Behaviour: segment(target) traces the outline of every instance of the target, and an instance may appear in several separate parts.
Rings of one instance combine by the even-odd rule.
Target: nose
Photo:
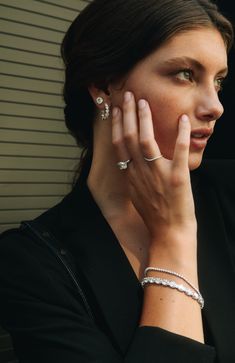
[[[220,118],[222,115],[224,111],[223,105],[221,103],[219,99],[217,91],[216,91],[214,85],[213,87],[206,89],[200,91],[199,101],[197,105],[197,118],[203,121],[214,121]]]

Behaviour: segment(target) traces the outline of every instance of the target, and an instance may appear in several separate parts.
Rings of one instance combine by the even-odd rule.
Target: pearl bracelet
[[[201,309],[203,309],[204,305],[204,300],[202,297],[202,296],[199,291],[197,292],[190,289],[184,286],[185,285],[178,284],[174,281],[160,278],[152,277],[144,277],[141,282],[142,287],[143,287],[147,284],[153,284],[160,285],[172,288],[184,293],[188,296],[191,297],[199,303]]]

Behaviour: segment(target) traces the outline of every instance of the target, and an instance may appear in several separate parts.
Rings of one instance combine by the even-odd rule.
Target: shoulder
[[[29,231],[29,228],[25,228],[22,224],[19,228],[10,229],[0,234],[0,260],[4,265],[4,259],[7,258],[7,262],[6,260],[5,263],[11,263],[12,259],[16,259],[15,263],[17,260],[20,265],[23,261],[27,259],[31,261],[35,258],[36,261],[42,257],[45,257],[48,253],[48,249],[45,244],[43,244],[37,236]],[[30,223],[34,223],[34,221],[30,221]]]
[[[19,227],[15,229],[10,229],[4,232],[0,236],[0,262],[1,260],[0,266],[2,267],[4,264],[11,263],[12,259],[14,259],[14,262],[20,261],[28,257],[32,258],[33,254],[37,255],[40,249],[40,248],[31,237],[24,233]],[[0,272],[2,269],[0,267]]]
[[[19,228],[5,231],[0,236],[0,278],[2,282],[5,281],[10,283],[10,279],[13,281],[17,274],[19,274],[19,281],[21,276],[27,277],[25,276],[36,273],[42,273],[42,268],[38,268],[41,267],[49,261],[51,257],[46,248],[30,236],[25,233]]]
[[[6,270],[10,274],[20,270],[21,271],[27,273],[30,271],[38,275],[43,273],[49,269],[52,271],[58,270],[58,265],[61,271],[61,265],[58,261],[58,256],[57,252],[67,247],[68,236],[72,230],[76,229],[76,235],[78,240],[80,235],[79,228],[82,224],[80,220],[83,214],[82,208],[77,201],[77,196],[74,191],[66,195],[60,202],[37,217],[35,220],[23,222],[23,225],[27,224],[34,228],[22,228],[22,226],[18,228],[8,230],[0,234],[0,278],[7,275]],[[77,193],[79,198],[81,193]]]
[[[42,294],[45,296],[50,296],[51,291],[54,291],[54,297],[57,294],[61,294],[63,287],[71,285],[70,280],[56,257],[47,245],[38,239],[18,228],[3,232],[0,236],[0,305],[6,303],[20,292],[22,296],[27,292],[27,296],[38,296]]]

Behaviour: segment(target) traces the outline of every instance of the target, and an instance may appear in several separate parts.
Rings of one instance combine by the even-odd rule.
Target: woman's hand
[[[162,154],[155,139],[150,108],[147,102],[143,100],[139,100],[137,111],[134,96],[127,92],[122,110],[113,109],[113,143],[117,151],[118,161],[131,160],[126,170],[120,172],[126,173],[132,202],[144,221],[150,233],[151,237],[148,255],[148,266],[156,266],[175,271],[187,277],[194,285],[198,287],[197,260],[197,253],[196,222],[193,197],[191,187],[188,163],[190,142],[190,123],[187,115],[182,115],[179,121],[178,134],[174,151],[173,160],[168,160],[163,157],[154,161],[148,162],[144,158],[153,158]],[[155,326],[203,342],[203,335],[201,311],[197,303],[183,294],[173,289],[150,285],[144,291],[144,302],[139,326]],[[174,280],[182,284],[182,281],[175,276]],[[161,274],[162,277],[170,278],[167,274]]]
[[[150,108],[147,101],[143,100],[139,101],[137,107],[133,94],[129,92],[124,95],[123,111],[118,108],[114,108],[113,113],[113,144],[116,149],[118,161],[132,160],[128,165],[128,169],[120,172],[127,173],[127,177],[129,182],[130,194],[133,203],[136,209],[144,221],[150,233],[152,242],[163,243],[170,240],[169,236],[187,237],[193,234],[194,241],[196,238],[196,222],[193,197],[191,188],[189,168],[188,166],[190,139],[190,133],[191,129],[189,120],[186,115],[182,115],[179,121],[178,137],[177,138],[174,153],[173,160],[168,160],[163,157],[154,161],[149,162],[144,160],[144,157],[151,158],[162,155],[154,136],[153,123]]]

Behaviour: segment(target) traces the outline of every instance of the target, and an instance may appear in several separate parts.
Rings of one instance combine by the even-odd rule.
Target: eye
[[[223,88],[223,84],[224,86],[225,78],[223,77],[219,77],[221,78],[217,78],[215,81],[215,85],[218,91],[221,91]]]
[[[193,71],[190,69],[185,69],[178,71],[176,74],[177,79],[181,80],[185,81],[183,80],[192,81],[193,79]]]

